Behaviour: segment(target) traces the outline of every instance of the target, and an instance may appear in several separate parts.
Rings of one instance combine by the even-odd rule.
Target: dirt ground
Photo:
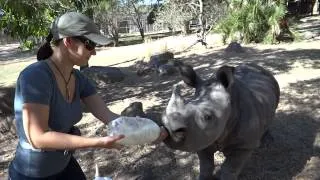
[[[143,103],[144,111],[154,115],[155,120],[159,119],[158,114],[163,111],[170,97],[172,85],[181,80],[176,76],[158,77],[156,73],[142,77],[137,76],[133,65],[137,60],[141,60],[145,56],[168,49],[174,52],[176,58],[193,65],[197,72],[204,78],[210,77],[215,70],[224,64],[235,65],[245,62],[254,62],[272,71],[275,75],[280,85],[281,91],[281,98],[275,120],[270,129],[272,135],[274,139],[256,150],[252,157],[247,163],[240,176],[239,180],[313,180],[320,179],[320,88],[320,39],[314,38],[294,43],[283,43],[276,45],[269,45],[255,44],[243,45],[245,53],[227,53],[223,50],[227,47],[222,45],[218,35],[212,35],[208,37],[209,49],[197,45],[186,51],[182,52],[196,40],[194,36],[185,37],[181,36],[171,37],[139,45],[101,49],[97,53],[90,61],[90,65],[119,67],[127,75],[124,81],[110,84],[99,84],[98,91],[105,101],[109,108],[115,112],[119,113],[133,101],[139,101]],[[106,176],[144,174],[150,179],[165,180],[190,180],[195,179],[199,173],[199,163],[196,154],[170,150],[164,144],[127,147],[119,151],[100,149],[90,149],[78,150],[75,155],[79,160],[81,166],[89,179],[93,179],[95,163],[99,165],[101,175]],[[17,75],[24,67],[33,62],[35,58],[32,54],[19,53],[15,44],[0,47],[0,86],[4,87],[14,84]],[[15,137],[10,132],[0,138],[0,179],[7,176],[7,167],[14,154],[15,147],[17,142]],[[85,136],[99,136],[105,133],[104,127],[92,115],[85,113],[83,119],[78,125]],[[320,34],[320,17],[316,16],[303,19],[299,27],[302,33]],[[218,152],[214,155],[217,166],[223,162],[223,155]]]

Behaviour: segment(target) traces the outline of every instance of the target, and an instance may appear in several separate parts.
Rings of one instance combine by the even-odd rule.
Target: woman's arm
[[[95,94],[94,94],[83,99],[83,101],[93,115],[100,120],[106,124],[107,123],[112,120],[113,120],[120,116],[119,115],[114,113],[107,108],[104,102],[99,95]],[[161,131],[159,136],[157,140],[153,143],[159,143],[163,141],[168,135],[168,132],[164,129],[166,128],[161,127]]]
[[[113,143],[120,139],[124,136],[100,137],[90,138],[73,135],[52,131],[50,131],[48,126],[49,112],[49,106],[45,105],[30,103],[24,103],[22,112],[23,116],[23,124],[24,130],[28,139],[28,140],[33,147],[39,149],[75,149],[91,147],[116,148],[116,144]]]
[[[107,107],[105,103],[102,99],[98,94],[93,94],[95,95],[92,95],[82,99],[82,100],[86,106],[94,116],[106,124],[112,120],[113,120],[119,117],[119,115],[115,113],[114,113],[108,108]]]

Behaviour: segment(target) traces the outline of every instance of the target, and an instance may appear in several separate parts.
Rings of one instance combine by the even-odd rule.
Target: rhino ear
[[[230,89],[230,88],[232,85],[234,81],[234,70],[235,68],[231,66],[221,66],[223,67],[219,68],[216,74],[217,79],[219,80],[226,89]]]
[[[182,78],[182,79],[187,85],[192,87],[195,88],[197,87],[201,80],[200,79],[197,75],[195,71],[193,70],[192,66],[185,64],[182,63],[178,65],[179,72]]]

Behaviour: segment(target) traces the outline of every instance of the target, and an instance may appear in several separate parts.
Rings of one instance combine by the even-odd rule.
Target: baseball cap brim
[[[90,40],[99,45],[108,45],[114,42],[112,39],[113,38],[108,38],[100,34],[96,34],[93,33],[86,35],[83,36]]]

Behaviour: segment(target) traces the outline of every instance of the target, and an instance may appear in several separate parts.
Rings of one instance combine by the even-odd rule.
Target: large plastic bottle
[[[119,144],[126,145],[139,145],[151,143],[157,139],[159,137],[160,133],[160,128],[155,122],[151,120],[146,118],[136,117],[130,117],[122,116],[110,122],[109,123],[107,127],[108,129],[108,135],[112,136],[113,135],[118,135],[122,134],[126,137],[120,140],[119,139]]]

